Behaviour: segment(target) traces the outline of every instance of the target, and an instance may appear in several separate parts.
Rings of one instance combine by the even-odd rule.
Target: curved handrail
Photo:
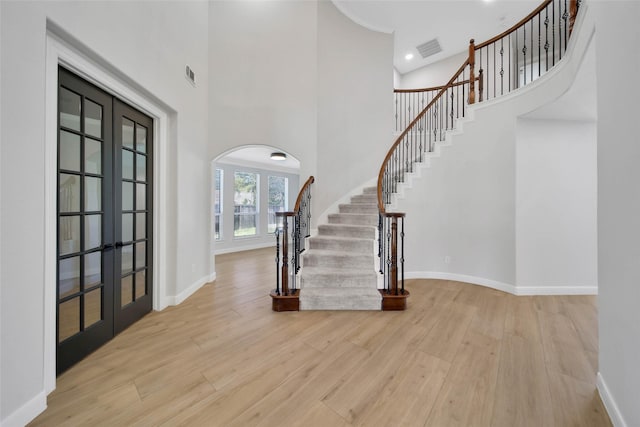
[[[395,162],[391,181],[404,177],[406,169],[398,169],[403,163],[394,157],[403,141],[410,143],[406,136],[411,132],[423,132],[422,124],[416,127],[419,123],[425,123],[429,120],[424,120],[429,110],[434,109],[440,123],[433,125],[442,133],[442,113],[436,110],[437,104],[446,92],[462,85],[464,95],[465,85],[468,85],[468,100],[463,100],[462,117],[464,117],[464,103],[475,104],[476,92],[475,82],[479,81],[477,94],[479,103],[489,99],[491,90],[493,98],[500,96],[529,83],[546,72],[561,59],[578,12],[580,8],[581,0],[544,0],[540,5],[513,26],[496,36],[476,45],[471,38],[468,58],[445,85],[418,89],[394,89],[395,94],[412,94],[438,91],[431,101],[416,115],[396,139],[387,153],[379,170],[377,186],[378,206],[380,214],[385,213],[385,174],[393,158]],[[416,160],[403,154],[402,160],[408,163]],[[464,70],[469,65],[469,79],[464,79]],[[524,41],[519,52],[518,40],[521,35]],[[509,44],[513,38],[515,42],[515,49]],[[537,34],[533,25],[537,17]],[[534,49],[537,45],[538,55],[534,57]],[[477,64],[479,68],[477,77],[474,69]],[[507,51],[503,50],[507,36]],[[522,55],[522,63],[518,62],[518,55]],[[456,81],[462,73],[463,81]],[[398,122],[398,110],[396,110],[396,122]],[[409,103],[410,111],[415,104]],[[451,111],[451,122],[455,121]],[[524,78],[517,73],[524,72]],[[410,115],[402,116],[410,120]],[[517,33],[522,28],[522,34]],[[527,34],[527,27],[531,28]],[[478,62],[475,55],[479,55]],[[515,37],[511,36],[515,32]]]
[[[311,226],[311,186],[316,180],[311,175],[299,191],[293,211],[276,212],[276,218],[282,218],[282,227],[276,229],[274,234],[276,239],[276,288],[271,294],[273,300],[273,310],[278,311],[287,311],[293,309],[280,300],[280,296],[298,296],[296,288],[296,276],[301,267],[300,255],[305,249],[306,238],[310,236]],[[289,259],[289,244],[292,244],[293,254]],[[291,234],[289,225],[291,220]],[[291,262],[291,270],[288,266]]]
[[[380,213],[385,213],[385,209],[383,197],[383,182],[386,169],[388,163],[397,148],[401,143],[412,128],[424,117],[426,113],[446,91],[448,89],[452,87],[454,82],[463,72],[466,67],[469,63],[468,58],[454,74],[446,85],[444,85],[440,91],[416,117],[399,136],[389,150],[386,155],[379,172],[377,185],[378,207]]]
[[[441,86],[437,86],[425,88],[411,89],[394,89],[394,93],[412,93],[427,92],[432,91],[441,90],[447,86],[445,85]],[[452,84],[453,87],[461,85],[467,84],[471,81],[469,80],[465,80],[460,82],[456,82]],[[478,80],[480,78],[476,76],[474,80]]]
[[[315,180],[314,176],[310,176],[300,190],[295,204],[294,211],[295,213],[299,212],[300,208],[304,195],[305,191],[315,182]]]

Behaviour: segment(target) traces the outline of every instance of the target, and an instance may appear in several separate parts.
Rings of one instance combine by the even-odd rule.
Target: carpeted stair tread
[[[377,216],[379,211],[377,205],[360,203],[361,204],[339,204],[339,213],[344,214],[352,213],[361,214],[373,214]]]
[[[301,285],[305,290],[316,288],[342,288],[346,287],[357,288],[375,288],[377,281],[377,273],[371,269],[337,268],[328,268],[320,266],[310,266],[304,268],[301,275]]]
[[[372,243],[371,239],[366,239],[354,237],[328,236],[323,235],[321,236],[316,236],[309,238],[308,242],[309,244],[309,249],[329,250],[338,251],[346,251],[362,253],[368,253],[371,251]]]
[[[373,254],[354,254],[350,252],[327,250],[310,249],[305,251],[303,263],[303,267],[314,266],[325,266],[333,268],[337,267],[340,268],[369,268],[373,269],[374,265],[374,261]]]
[[[336,214],[329,214],[328,217],[329,224],[341,224],[360,225],[364,225],[377,226],[379,218],[377,214],[355,213],[338,213]]]
[[[335,224],[334,224],[322,224],[318,226],[318,236],[336,236],[353,237],[375,239],[376,227],[368,225]]]

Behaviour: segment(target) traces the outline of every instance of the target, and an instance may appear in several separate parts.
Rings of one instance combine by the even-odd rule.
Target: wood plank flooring
[[[34,426],[428,426],[440,427],[457,426],[611,426],[595,387],[598,347],[596,298],[584,296],[517,297],[494,290],[457,282],[430,280],[409,280],[407,286],[411,293],[406,312],[272,312],[269,292],[275,281],[274,250],[268,249],[217,256],[217,281],[204,286],[181,305],[150,314],[58,378],[56,390],[48,397],[48,409],[30,424]]]

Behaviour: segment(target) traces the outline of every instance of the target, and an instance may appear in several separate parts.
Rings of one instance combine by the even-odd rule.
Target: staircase
[[[309,238],[309,248],[302,256],[302,268],[300,278],[302,291],[300,295],[300,310],[382,310],[382,298],[377,286],[378,276],[376,269],[376,233],[378,222],[377,191],[376,187],[365,188],[363,194],[351,197],[351,203],[339,205],[339,213],[328,215],[328,224],[319,225],[317,236]]]
[[[391,211],[395,198],[410,178],[420,171],[437,152],[439,146],[444,142],[473,104],[506,95],[538,79],[558,62],[567,48],[581,0],[546,0],[526,17],[506,31],[480,44],[470,40],[468,57],[444,86],[418,89],[395,89],[396,130],[400,133],[385,158],[379,171],[376,187],[366,188],[361,195],[353,196],[349,204],[339,205],[339,213],[328,215],[328,224],[319,225],[317,236],[309,238],[311,217],[309,184],[315,179],[311,176],[299,194],[294,211],[278,213],[283,219],[283,226],[276,233],[276,289],[271,292],[274,311],[308,310],[405,310],[408,293],[404,285],[404,241],[405,213]],[[288,252],[290,244],[293,248],[290,270]],[[299,278],[300,288],[295,287]]]

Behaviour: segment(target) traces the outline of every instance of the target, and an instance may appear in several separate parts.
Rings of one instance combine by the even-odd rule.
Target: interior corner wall
[[[215,1],[210,3],[209,18],[209,66],[211,73],[209,100],[210,104],[209,123],[209,160],[236,147],[247,145],[265,145],[279,148],[300,160],[301,166],[300,174],[303,181],[310,175],[316,174],[317,52],[317,13],[314,1]]]
[[[535,120],[522,118],[517,120],[516,147],[516,281],[518,288],[545,288],[548,294],[556,288],[564,293],[597,292],[597,147],[596,122],[562,120]]]
[[[1,1],[0,50],[2,67],[1,168],[2,215],[0,226],[2,255],[0,317],[2,342],[0,369],[1,384],[0,415],[2,425],[24,425],[43,408],[45,395],[43,350],[44,330],[44,299],[45,207],[45,161],[45,100],[47,19],[51,20],[85,48],[89,54],[126,78],[173,110],[168,150],[168,194],[162,195],[175,210],[165,212],[175,236],[163,236],[170,249],[167,270],[174,273],[167,280],[170,293],[180,294],[211,273],[208,260],[209,200],[207,125],[208,113],[207,2],[169,2],[151,3],[144,1],[115,2],[109,1],[76,2],[58,1]],[[186,63],[195,70],[199,81],[195,88],[183,77]]]
[[[393,35],[374,32],[358,25],[345,16],[330,1],[318,1],[318,148],[317,157],[318,173],[316,177],[313,209],[315,217],[355,187],[361,186],[371,179],[376,178],[383,159],[393,142]]]
[[[599,320],[599,391],[615,426],[640,426],[640,406],[638,400],[640,389],[640,311],[637,306],[640,301],[640,269],[637,264],[640,257],[640,171],[638,164],[640,149],[638,142],[638,100],[640,96],[640,87],[624,78],[621,72],[640,69],[640,56],[638,52],[640,37],[636,22],[640,12],[640,3],[633,1],[612,1],[608,2],[589,2],[588,6],[594,10],[596,16],[598,127],[598,264],[599,290],[598,302]]]

